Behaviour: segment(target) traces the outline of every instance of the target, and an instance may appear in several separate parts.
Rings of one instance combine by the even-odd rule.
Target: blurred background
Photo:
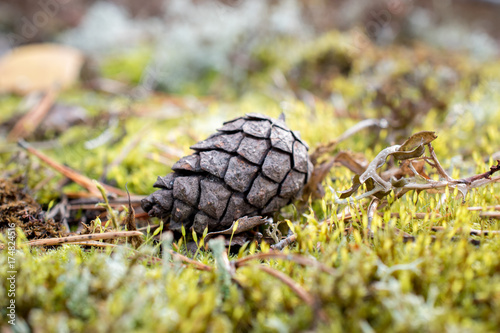
[[[448,50],[467,52],[479,60],[484,61],[497,57],[500,38],[500,0],[389,0],[385,1],[361,0],[352,1],[318,0],[276,0],[272,1],[210,0],[185,1],[181,0],[154,0],[143,2],[128,0],[101,1],[79,0],[3,0],[0,4],[0,55],[14,47],[31,43],[54,42],[74,47],[82,51],[86,58],[86,78],[108,77],[126,84],[141,84],[155,90],[180,93],[191,87],[196,93],[215,93],[225,89],[207,84],[201,87],[193,88],[195,80],[208,79],[209,84],[224,78],[224,84],[235,85],[234,91],[241,92],[249,75],[265,70],[271,60],[290,62],[297,53],[285,46],[273,55],[265,54],[275,43],[290,44],[291,39],[301,43],[303,48],[312,48],[311,41],[332,30],[352,33],[333,51],[352,55],[373,43],[380,46],[396,44],[408,45],[417,41]],[[349,69],[349,58],[333,59],[327,71],[333,71],[335,65],[341,72]]]
[[[210,134],[224,121],[247,112],[260,112],[275,116],[285,111],[290,128],[299,130],[312,147],[332,140],[364,118],[386,119],[388,128],[356,135],[337,149],[364,153],[366,161],[389,144],[397,143],[418,130],[436,130],[441,139],[435,149],[447,154],[446,166],[467,168],[464,173],[484,170],[484,162],[498,155],[500,88],[500,0],[390,0],[384,1],[362,0],[351,1],[319,0],[154,0],[148,1],[118,0],[110,1],[74,0],[1,0],[0,5],[0,158],[7,176],[35,170],[28,181],[42,203],[61,198],[61,192],[78,197],[81,188],[36,159],[29,160],[25,151],[16,144],[21,139],[59,163],[100,181],[123,189],[126,183],[133,194],[148,194],[157,175],[165,175],[176,160],[189,153],[189,146]],[[472,158],[476,164],[466,165],[461,162]]]

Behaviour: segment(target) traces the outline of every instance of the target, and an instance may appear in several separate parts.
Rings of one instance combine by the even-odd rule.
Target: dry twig
[[[455,231],[458,233],[461,233],[468,230],[469,235],[474,235],[478,236],[483,235],[487,236],[488,235],[499,235],[500,231],[498,230],[485,230],[471,229],[467,229],[459,228]],[[435,226],[431,227],[432,232],[433,231],[444,231],[448,230],[445,227],[441,226]]]
[[[30,241],[26,243],[29,246],[47,246],[65,244],[76,242],[84,241],[97,240],[111,239],[115,239],[123,237],[142,236],[143,234],[138,231],[122,231],[118,232],[110,232],[94,234],[90,234],[55,238],[42,239]]]
[[[213,269],[212,267],[204,264],[195,260],[189,258],[170,249],[170,253],[174,259],[193,265],[196,269],[204,271],[212,271]]]
[[[236,268],[248,265],[248,262],[252,260],[272,259],[276,259],[289,260],[295,262],[303,266],[310,266],[315,267],[326,273],[330,274],[334,274],[335,270],[321,263],[316,260],[305,257],[301,255],[291,254],[286,254],[278,252],[271,252],[269,253],[261,253],[254,255],[244,257],[233,262]]]
[[[321,309],[313,296],[307,291],[302,287],[295,282],[295,281],[285,274],[281,272],[264,265],[256,265],[255,267],[264,272],[278,279],[286,285],[300,298],[317,313],[318,317],[323,321],[326,321],[327,319],[326,313]]]
[[[288,238],[283,239],[279,242],[273,245],[271,245],[271,249],[276,250],[282,250],[286,247],[295,242],[297,238],[295,234],[292,235],[287,237]]]
[[[25,138],[34,131],[36,130],[39,125],[43,120],[51,108],[58,94],[58,89],[50,89],[36,106],[22,117],[15,125],[9,133],[7,137],[8,141],[14,142],[22,138]]]

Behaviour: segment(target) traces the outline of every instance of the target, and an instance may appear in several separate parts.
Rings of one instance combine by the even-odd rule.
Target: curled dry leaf
[[[347,198],[354,194],[359,188],[362,184],[360,183],[359,176],[357,175],[355,175],[352,180],[353,183],[351,187],[347,190],[339,192],[340,194],[340,198],[342,199]]]
[[[266,223],[267,219],[260,216],[256,216],[248,217],[246,216],[239,219],[233,223],[231,227],[221,231],[211,232],[207,234],[206,239],[207,240],[214,237],[218,235],[230,235],[234,233],[235,235],[252,229],[265,223]]]
[[[424,146],[423,144],[418,146],[412,150],[408,151],[399,151],[392,154],[393,157],[398,160],[407,160],[411,158],[416,158],[422,156],[425,152],[425,144]]]
[[[369,179],[373,180],[375,187],[380,187],[380,190],[387,192],[391,190],[392,184],[381,177],[376,171],[385,164],[388,157],[392,155],[399,160],[407,160],[413,158],[417,158],[421,156],[425,153],[425,146],[437,138],[434,131],[422,131],[413,135],[404,142],[403,145],[394,145],[382,150],[368,166],[362,175],[360,175],[359,180],[360,185],[355,184],[354,184],[352,188],[342,195],[345,195],[349,196],[348,193],[353,193],[358,187]]]
[[[353,178],[353,184],[350,189],[340,192],[340,199],[335,195],[335,203],[340,204],[345,204],[349,201],[345,199],[351,196],[360,188],[363,183],[366,183],[366,192],[355,197],[355,201],[374,196],[379,199],[381,199],[392,191],[395,191],[395,198],[399,199],[409,191],[413,190],[418,191],[441,192],[446,188],[457,189],[464,200],[469,190],[499,181],[500,177],[492,177],[492,175],[500,170],[500,160],[497,160],[497,164],[490,167],[489,171],[484,173],[461,179],[454,179],[447,175],[434,152],[431,142],[437,137],[433,132],[427,131],[418,133],[410,137],[402,146],[396,145],[386,148],[379,153],[361,176]],[[392,156],[404,159],[402,164],[398,173],[390,172],[385,175],[388,181],[383,178],[377,173],[377,169],[384,165],[388,156]],[[423,168],[425,162],[432,166],[442,178],[438,181],[431,179],[425,172]],[[425,145],[428,148],[430,157],[419,158],[425,153]],[[402,177],[409,175],[411,177],[398,179],[394,177],[397,174]]]
[[[422,131],[417,133],[416,133],[411,136],[403,143],[399,149],[399,151],[404,151],[406,152],[411,151],[420,146],[422,146],[430,143],[435,140],[437,136],[434,131]]]
[[[383,189],[386,191],[390,190],[391,184],[380,177],[377,172],[377,169],[381,167],[386,163],[386,159],[391,155],[399,151],[400,145],[395,145],[390,147],[389,147],[382,150],[368,166],[366,170],[359,178],[361,184],[365,183],[369,179],[371,179]]]

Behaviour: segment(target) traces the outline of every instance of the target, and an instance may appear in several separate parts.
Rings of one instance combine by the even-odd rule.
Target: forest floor
[[[362,49],[345,49],[349,33],[331,32],[311,41],[307,48],[287,39],[262,48],[252,56],[254,72],[233,86],[229,78],[209,72],[199,83],[184,87],[184,93],[176,95],[132,89],[141,76],[123,68],[140,68],[149,52],[141,50],[131,54],[110,56],[101,67],[105,80],[82,82],[69,89],[44,94],[31,100],[11,94],[0,95],[0,158],[2,169],[0,184],[0,228],[3,232],[0,253],[0,327],[17,332],[93,332],[164,331],[187,332],[221,331],[436,332],[494,332],[500,325],[500,188],[497,162],[500,158],[500,60],[478,62],[466,54],[440,50],[421,44],[383,47],[365,43]],[[288,127],[299,132],[310,148],[317,172],[307,196],[282,210],[272,221],[252,230],[263,235],[259,240],[234,234],[210,241],[187,230],[173,239],[164,223],[141,212],[140,199],[152,192],[156,177],[168,174],[176,160],[190,153],[189,146],[211,135],[224,121],[255,111],[277,118],[283,111]],[[35,126],[23,127],[23,115],[35,117],[44,114]],[[14,299],[16,327],[8,324],[11,303]],[[279,57],[292,49],[293,58]]]

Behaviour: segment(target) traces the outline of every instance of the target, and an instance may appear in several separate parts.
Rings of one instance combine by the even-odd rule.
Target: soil
[[[22,178],[16,178],[8,180],[0,178],[0,233],[7,229],[10,223],[13,223],[23,231],[28,240],[56,237],[61,237],[65,232],[62,226],[52,219],[47,219],[41,207],[27,192],[22,184]]]

